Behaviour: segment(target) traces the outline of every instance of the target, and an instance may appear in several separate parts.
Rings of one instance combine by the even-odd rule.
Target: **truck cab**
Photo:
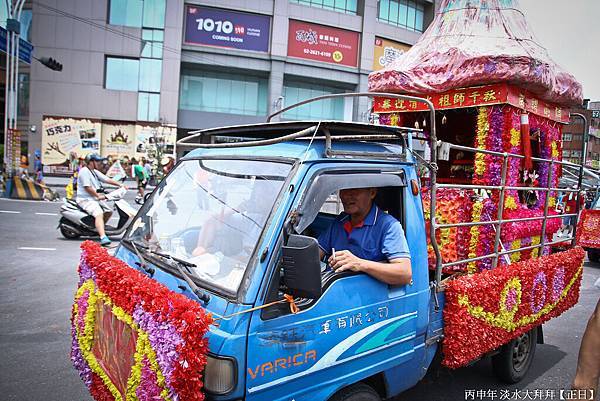
[[[437,292],[429,271],[423,207],[409,129],[354,123],[309,121],[265,124],[204,130],[201,137],[210,139],[210,144],[195,146],[154,190],[134,220],[115,256],[173,290],[199,302],[216,319],[207,335],[210,353],[204,374],[205,391],[210,400],[329,400],[379,399],[391,397],[416,384],[423,377],[436,352],[442,335],[443,292]],[[335,272],[318,257],[317,238],[342,211],[338,191],[349,188],[377,188],[376,206],[397,219],[403,227],[411,255],[412,283],[398,286],[388,285],[363,273]],[[176,269],[160,255],[169,254],[180,266]],[[234,142],[250,138],[244,145]]]

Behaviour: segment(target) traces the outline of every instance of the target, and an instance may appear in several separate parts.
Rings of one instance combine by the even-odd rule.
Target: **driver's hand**
[[[98,194],[98,200],[105,200],[108,198],[103,194]]]
[[[357,257],[347,250],[337,251],[328,260],[329,264],[335,272],[342,272],[348,270],[358,272],[362,270],[362,259]]]

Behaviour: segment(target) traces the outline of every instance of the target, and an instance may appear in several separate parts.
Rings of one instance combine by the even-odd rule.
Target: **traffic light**
[[[38,59],[41,63],[52,70],[57,71],[62,71],[63,66],[62,65],[62,64],[55,60],[55,59],[47,57],[43,57],[39,59]]]

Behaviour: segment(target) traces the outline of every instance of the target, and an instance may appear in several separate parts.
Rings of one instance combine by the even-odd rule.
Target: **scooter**
[[[76,239],[82,236],[98,236],[95,226],[95,220],[93,216],[89,214],[74,201],[65,198],[61,207],[61,216],[58,227],[62,235],[68,239]],[[105,231],[107,236],[114,236],[122,234],[127,228],[129,224],[137,212],[128,202],[123,199],[127,191],[125,188],[121,188],[106,194],[108,201],[114,202],[114,208],[118,214],[119,218],[117,226],[105,225]]]

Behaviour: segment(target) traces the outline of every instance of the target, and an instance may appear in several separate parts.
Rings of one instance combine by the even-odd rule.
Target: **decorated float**
[[[515,0],[469,1],[445,0],[430,27],[413,47],[391,65],[369,75],[369,90],[373,92],[406,94],[431,100],[436,110],[437,160],[423,163],[436,170],[433,184],[429,173],[424,175],[422,192],[427,224],[435,224],[435,241],[428,240],[430,269],[442,268],[444,274],[458,276],[446,281],[445,336],[445,364],[452,367],[461,366],[564,311],[577,301],[584,252],[577,249],[550,256],[553,236],[561,226],[561,218],[555,210],[559,180],[565,164],[562,160],[562,127],[570,121],[569,107],[582,104],[582,88],[575,78],[557,65],[533,36]],[[425,104],[382,96],[374,99],[373,110],[380,124],[421,128],[418,140],[426,144],[430,138]],[[431,208],[431,184],[435,185],[435,208]],[[429,210],[435,210],[433,220]],[[429,148],[425,147],[426,160]]]
[[[433,157],[423,163],[430,171],[424,178],[421,192],[430,232],[429,257],[434,274],[430,276],[419,270],[422,290],[403,298],[372,291],[386,300],[372,304],[404,312],[414,306],[414,312],[372,323],[358,312],[360,324],[348,326],[369,343],[363,354],[382,357],[386,364],[396,355],[385,354],[394,345],[382,341],[392,332],[383,323],[395,322],[394,329],[409,321],[430,319],[428,329],[440,324],[439,312],[439,297],[445,297],[443,316],[444,365],[454,368],[465,365],[529,332],[577,303],[585,253],[578,247],[550,255],[553,233],[560,227],[560,216],[554,210],[561,172],[562,126],[569,121],[569,107],[581,101],[581,87],[572,76],[561,70],[529,33],[522,15],[511,0],[444,0],[434,21],[418,43],[393,65],[371,74],[369,82],[371,91],[412,95],[430,100],[436,108],[436,135],[420,102],[382,96],[374,100],[374,111],[382,124],[422,128],[424,142],[430,141]],[[105,250],[89,242],[84,243],[78,272],[80,278],[72,313],[72,361],[95,400],[204,400],[203,377],[208,356],[207,333],[213,318],[199,305],[203,297],[181,267],[182,281],[163,274],[163,281],[186,291],[187,296],[172,291],[152,277],[155,271],[146,264],[134,242],[126,238],[132,247],[121,254],[131,265],[109,255]],[[336,373],[326,379],[308,378],[324,387],[336,380],[350,375],[337,359],[350,348],[347,331],[328,349],[322,339],[311,343],[328,353],[318,356],[314,349],[264,362],[255,368],[249,367],[249,377],[255,379],[260,366],[262,375],[296,368],[293,379],[319,371]],[[276,338],[264,343],[281,345],[284,356],[288,345],[302,347],[310,342],[298,340],[273,318],[262,332],[256,329],[252,338]],[[281,315],[293,322],[294,302],[287,293],[285,298],[250,308],[232,305],[233,319],[209,334],[226,336],[224,326],[242,326],[245,313],[282,303],[290,303],[291,315]],[[427,369],[424,353],[419,358],[391,368],[404,379],[416,371],[423,372]],[[430,348],[441,336],[441,328],[421,336],[422,344],[414,343],[413,350]],[[339,311],[306,309],[323,315],[323,335],[335,335],[329,324]],[[320,124],[277,139],[283,141],[316,134]],[[177,256],[151,252],[149,242],[139,243],[150,254],[191,266]],[[287,376],[273,377],[273,382],[262,382],[251,389],[257,393],[275,383],[288,383]],[[284,232],[283,219],[273,219],[270,229],[275,235]],[[384,362],[365,365],[356,370],[379,373]],[[173,216],[176,204],[170,197],[165,203],[165,213]],[[422,296],[425,315],[417,317],[416,296]],[[177,238],[174,254],[185,253],[185,240]],[[135,222],[133,230],[154,224],[151,218]],[[268,281],[257,268],[252,274],[255,282]],[[280,387],[279,397],[288,397],[293,387]],[[424,224],[419,208],[411,224]],[[281,215],[297,212],[276,203]],[[413,345],[414,333],[407,332],[411,342],[398,341],[398,346]],[[250,347],[250,337],[230,336]],[[271,350],[255,345],[253,352],[269,354]],[[337,280],[339,294],[343,294],[345,280]],[[401,166],[412,173],[413,164],[402,162]],[[436,292],[430,298],[428,288],[433,281]],[[381,318],[388,318],[386,308],[379,308]],[[379,129],[359,126],[375,135]],[[159,203],[172,191],[163,190]],[[314,245],[315,261],[318,267],[318,248]],[[301,180],[305,191],[310,180]],[[359,358],[355,353],[342,361]],[[362,274],[352,278],[370,280]],[[420,191],[414,180],[413,193]],[[399,369],[409,365],[410,372]],[[318,285],[321,272],[316,271]],[[370,342],[383,344],[378,348]]]

